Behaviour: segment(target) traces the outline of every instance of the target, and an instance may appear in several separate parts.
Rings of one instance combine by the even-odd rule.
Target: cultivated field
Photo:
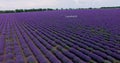
[[[33,12],[13,13],[0,14],[0,63],[120,63],[120,14],[120,9],[98,9],[94,10],[63,10],[51,11]]]

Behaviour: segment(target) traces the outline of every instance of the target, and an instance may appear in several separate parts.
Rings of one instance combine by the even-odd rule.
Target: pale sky
[[[37,8],[87,8],[91,7],[96,8],[106,6],[120,6],[120,0],[0,0],[0,10],[7,10],[11,9],[9,10],[14,9],[22,9]]]

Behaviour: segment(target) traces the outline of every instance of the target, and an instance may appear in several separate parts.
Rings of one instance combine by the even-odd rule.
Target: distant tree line
[[[46,11],[59,10],[78,10],[91,9],[98,9],[96,8],[58,8],[54,9],[50,8],[40,8],[38,9],[20,9],[12,10],[8,10],[0,11],[0,13],[17,13],[24,12],[28,12],[41,11]]]
[[[0,13],[15,13],[24,12],[28,12],[41,11],[51,11],[56,9],[46,8],[43,9],[41,8],[37,9],[22,9],[10,10],[6,10],[0,11]]]
[[[115,9],[120,8],[120,6],[116,6],[112,7],[101,7],[101,9],[113,9],[111,8]]]
[[[28,12],[41,11],[46,11],[59,10],[78,10],[91,9],[109,9],[116,8],[120,8],[120,6],[115,6],[117,7],[106,7],[94,8],[89,7],[91,8],[65,8],[67,9],[61,8],[60,9],[58,8],[54,9],[50,8],[45,8],[33,9],[22,9],[10,10],[6,10],[0,11],[0,13],[17,13],[24,12]]]

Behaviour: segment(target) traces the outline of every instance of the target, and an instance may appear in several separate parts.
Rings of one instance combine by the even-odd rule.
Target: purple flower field
[[[53,11],[33,12],[13,13],[0,14],[0,63],[120,63],[120,9],[97,9],[95,10],[59,10]]]

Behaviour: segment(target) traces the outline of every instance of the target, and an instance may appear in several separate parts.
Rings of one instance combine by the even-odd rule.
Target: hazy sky
[[[15,9],[24,8],[22,9],[27,8],[82,8],[95,7],[110,6],[120,6],[120,0],[0,0],[0,10]]]

